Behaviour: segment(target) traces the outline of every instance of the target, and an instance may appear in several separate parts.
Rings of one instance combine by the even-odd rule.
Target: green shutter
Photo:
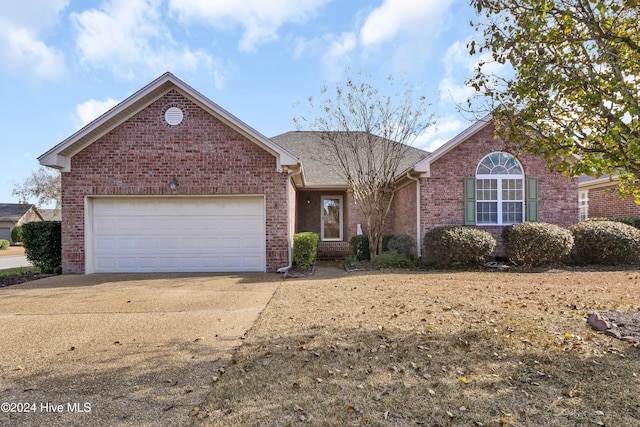
[[[475,177],[464,177],[464,213],[465,217],[464,222],[465,225],[476,225],[476,186]]]
[[[538,220],[538,178],[526,178],[526,221],[537,222]]]

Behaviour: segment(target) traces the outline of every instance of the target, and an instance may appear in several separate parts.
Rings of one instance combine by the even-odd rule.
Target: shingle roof
[[[296,156],[301,160],[303,166],[305,177],[305,184],[310,187],[333,186],[347,186],[346,179],[342,176],[342,172],[338,164],[327,151],[321,140],[322,132],[306,131],[291,131],[271,138],[275,143]],[[428,152],[409,146],[407,152],[398,169],[397,173],[402,173],[411,168],[418,162],[429,154]]]
[[[0,204],[0,221],[7,222],[17,222],[35,205],[29,204]]]

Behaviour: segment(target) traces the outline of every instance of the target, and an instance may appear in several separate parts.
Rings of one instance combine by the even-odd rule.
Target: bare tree
[[[311,96],[309,100],[311,111],[310,116],[295,118],[299,130],[306,127],[321,134],[321,139],[328,152],[333,155],[343,176],[352,192],[357,205],[364,217],[372,261],[381,252],[383,226],[391,208],[396,186],[397,175],[410,165],[403,164],[414,140],[434,123],[434,115],[426,111],[429,106],[424,96],[415,94],[413,89],[407,82],[401,82],[399,92],[394,77],[387,77],[388,92],[384,93],[366,80],[371,77],[363,73],[357,73],[358,82],[350,77],[344,82],[336,84],[335,90],[325,86],[321,90],[321,100],[317,104]]]
[[[20,203],[29,203],[32,199],[36,198],[36,205],[41,206],[54,202],[56,209],[59,209],[61,204],[61,175],[59,171],[44,167],[40,167],[21,183],[13,182],[12,195],[18,197]]]

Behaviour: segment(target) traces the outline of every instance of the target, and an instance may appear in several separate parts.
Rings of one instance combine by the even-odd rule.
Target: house
[[[589,176],[581,176],[579,179],[579,201],[580,219],[604,217],[608,218],[617,217],[640,217],[640,204],[636,204],[632,196],[621,198],[617,188],[618,182],[618,175],[614,175],[597,178]]]
[[[31,204],[0,204],[0,240],[9,240],[12,244],[11,235],[12,231],[16,226],[20,226],[30,222],[43,221],[43,217],[35,206]]]
[[[318,133],[292,132],[269,139],[180,80],[167,72],[38,158],[41,164],[62,170],[62,256],[64,273],[185,271],[224,272],[275,271],[290,266],[293,233],[300,231],[317,231],[321,236],[321,250],[342,252],[364,224],[353,197],[330,155],[317,144]],[[577,182],[546,170],[544,160],[527,155],[512,156],[507,145],[494,139],[491,119],[479,122],[432,154],[412,148],[398,171],[394,203],[385,228],[387,233],[416,235],[418,252],[422,234],[431,227],[448,224],[467,224],[485,228],[498,236],[502,225],[527,219],[570,225],[578,220]]]

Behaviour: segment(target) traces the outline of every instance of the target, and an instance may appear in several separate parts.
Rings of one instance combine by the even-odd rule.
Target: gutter
[[[280,274],[287,273],[292,266],[292,238],[290,224],[291,224],[291,220],[290,216],[291,212],[291,203],[290,190],[291,189],[287,188],[287,212],[289,232],[290,235],[288,247],[288,265],[277,269],[275,273]],[[302,167],[300,166],[295,172],[288,168],[288,185],[293,185],[292,180],[293,176],[298,175],[302,173]]]
[[[417,256],[421,259],[421,234],[420,230],[421,214],[421,190],[420,179],[416,177],[411,176],[411,172],[409,170],[406,174],[407,178],[416,182],[416,234]]]

